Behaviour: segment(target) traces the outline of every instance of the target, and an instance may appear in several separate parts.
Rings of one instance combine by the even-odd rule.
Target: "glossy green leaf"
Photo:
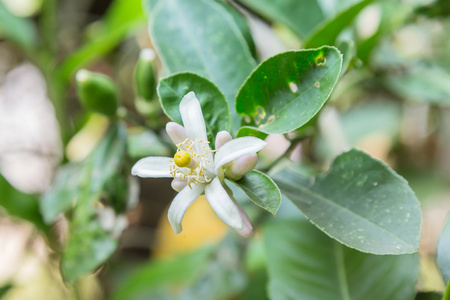
[[[37,197],[29,194],[24,193],[14,188],[4,177],[0,175],[0,208],[6,210],[7,214],[29,221],[42,231],[47,232],[48,228],[44,223],[39,211],[39,206]]]
[[[20,47],[25,50],[30,50],[35,47],[37,43],[37,39],[36,30],[31,20],[19,17],[16,16],[10,13],[3,2],[0,2],[0,36],[12,41]]]
[[[383,163],[358,150],[350,150],[336,158],[330,171],[324,175],[315,177],[305,177],[286,170],[277,173],[273,177],[283,193],[308,217],[313,224],[333,238],[350,247],[364,252],[376,254],[396,254],[413,253],[417,251],[419,246],[422,217],[419,203],[414,193],[404,179]]]
[[[238,123],[239,117],[235,112],[235,97],[239,88],[256,65],[243,36],[230,13],[221,6],[213,1],[203,0],[169,0],[160,2],[151,10],[150,29],[154,41],[164,65],[170,73],[190,71],[205,77],[217,85],[224,94],[229,103],[230,112],[234,123]]]
[[[69,242],[64,252],[61,263],[61,271],[65,281],[69,283],[74,283],[80,277],[88,273],[93,271],[109,258],[115,250],[117,246],[117,240],[112,237],[101,228],[97,221],[93,220],[86,220],[89,214],[79,209],[75,214],[87,214],[74,217],[82,220],[76,220],[71,224],[70,237]],[[90,205],[90,203],[85,204]]]
[[[384,81],[387,86],[401,97],[405,99],[423,103],[428,103],[448,107],[450,106],[450,85],[448,84],[450,80],[450,74],[445,70],[437,66],[435,67],[427,68],[421,67],[415,68],[404,74],[387,76]]]
[[[275,216],[277,211],[280,206],[281,202],[281,194],[279,189],[272,179],[263,173],[257,170],[253,170],[245,175],[243,178],[235,182],[234,183],[242,189],[250,199],[257,205],[273,214]]]
[[[236,137],[254,136],[263,140],[268,136],[268,134],[257,130],[258,129],[256,129],[252,127],[244,126],[240,128],[239,129],[237,135],[236,133]]]
[[[154,260],[140,267],[124,280],[119,285],[112,294],[111,300],[125,300],[132,299],[139,295],[148,295],[155,291],[169,287],[179,283],[190,281],[198,275],[208,261],[212,251],[212,247],[208,247],[181,255],[169,260]]]
[[[325,235],[306,220],[274,220],[263,227],[263,234],[267,256],[269,281],[268,289],[270,298],[280,300],[289,299],[306,300],[317,299],[356,300],[379,299],[413,299],[415,294],[415,287],[419,274],[419,259],[417,254],[392,256],[386,255],[373,255],[360,252],[346,247]]]
[[[321,23],[324,18],[324,13],[321,8],[320,1],[312,0],[279,0],[275,1],[271,0],[239,0],[244,4],[267,19],[282,24],[286,26],[301,38],[306,38],[317,25]]]
[[[193,73],[186,72],[175,74],[162,79],[157,88],[162,107],[167,116],[173,121],[183,125],[179,109],[179,105],[183,97],[192,90],[194,92],[200,103],[205,121],[206,128],[208,136],[208,140],[211,142],[211,146],[214,147],[214,140],[218,132],[223,130],[230,131],[230,114],[227,102],[225,97],[217,87],[205,78]]]
[[[261,63],[245,82],[237,95],[236,106],[237,112],[242,115],[247,126],[251,126],[264,133],[285,133],[295,130],[308,122],[321,108],[327,100],[338,80],[342,63],[342,56],[336,48],[327,46],[315,49],[285,52],[272,57]]]
[[[145,26],[145,18],[141,4],[141,0],[115,0],[111,5],[100,24],[101,28],[101,34],[95,39],[84,44],[68,56],[65,59],[58,68],[59,76],[67,80],[77,69],[85,66],[97,58],[107,53],[116,47],[126,36],[130,31],[134,31]]]
[[[311,48],[318,47],[324,45],[334,45],[335,40],[344,28],[350,25],[361,10],[374,0],[363,0],[355,3],[342,11],[337,15],[330,19],[320,24],[309,37],[305,43],[304,48]]]
[[[437,254],[437,261],[440,271],[445,283],[449,282],[450,276],[450,218],[448,218],[445,226],[442,232],[438,242],[436,254]]]

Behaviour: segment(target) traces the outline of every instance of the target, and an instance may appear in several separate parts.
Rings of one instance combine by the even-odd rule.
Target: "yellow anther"
[[[176,153],[174,156],[174,163],[180,168],[189,166],[191,162],[191,158],[190,154],[187,151],[181,150],[177,152]]]

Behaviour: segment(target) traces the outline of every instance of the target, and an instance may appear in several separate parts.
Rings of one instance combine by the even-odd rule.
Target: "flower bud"
[[[135,88],[137,96],[147,101],[151,100],[155,97],[156,93],[156,83],[154,65],[155,58],[155,54],[153,50],[149,48],[141,50],[139,58],[135,68],[134,75]]]
[[[255,168],[255,167],[257,163],[257,155],[256,153],[252,153],[241,157],[232,162],[226,169],[225,172],[225,176],[230,179],[235,181],[240,179],[246,174]]]
[[[171,183],[171,186],[176,192],[180,192],[183,188],[187,186],[187,180],[185,179],[178,178],[174,178]]]
[[[219,149],[221,147],[226,143],[232,140],[232,136],[226,131],[221,131],[217,133],[215,143],[215,149]]]
[[[81,104],[88,110],[94,111],[109,116],[111,116],[115,114],[118,107],[119,98],[117,88],[111,79],[104,75],[87,71],[83,69],[76,73],[77,93]]]

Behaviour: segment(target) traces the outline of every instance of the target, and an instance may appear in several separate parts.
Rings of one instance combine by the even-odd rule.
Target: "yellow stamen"
[[[191,156],[187,151],[181,150],[179,152],[178,150],[174,156],[174,163],[179,167],[186,167],[190,165],[191,161]]]

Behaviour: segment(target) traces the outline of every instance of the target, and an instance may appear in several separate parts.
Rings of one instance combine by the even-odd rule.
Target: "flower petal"
[[[168,218],[171,225],[175,233],[175,234],[179,234],[182,230],[181,222],[187,209],[197,198],[199,196],[203,193],[205,185],[203,183],[198,185],[192,185],[192,190],[188,185],[179,193],[177,195],[172,202],[169,208],[168,213]]]
[[[165,177],[174,177],[170,173],[170,167],[173,163],[172,160],[174,159],[167,157],[145,157],[147,158],[140,159],[133,167],[131,171],[132,175],[141,177],[145,178],[150,177],[156,178]]]
[[[186,140],[187,136],[186,131],[183,126],[179,125],[178,123],[172,122],[168,122],[166,125],[166,131],[168,135],[172,141],[175,145],[180,143]]]
[[[184,96],[180,104],[180,112],[186,133],[188,138],[194,141],[196,138],[202,141],[207,142],[207,136],[205,124],[200,104],[194,93],[195,92],[190,92]]]
[[[253,137],[241,137],[230,141],[223,145],[215,155],[215,172],[217,175],[221,166],[240,157],[248,154],[255,153],[265,147],[267,143],[259,138]]]
[[[212,180],[210,184],[206,185],[205,194],[211,206],[217,215],[223,222],[232,227],[238,230],[243,230],[244,224],[238,209],[228,194],[222,186],[220,179],[217,177]]]
[[[253,230],[253,227],[251,222],[248,216],[241,206],[237,203],[235,202],[241,216],[244,225],[242,229],[238,229],[234,228],[238,234],[239,232],[239,234],[244,237],[248,237],[252,234]]]

